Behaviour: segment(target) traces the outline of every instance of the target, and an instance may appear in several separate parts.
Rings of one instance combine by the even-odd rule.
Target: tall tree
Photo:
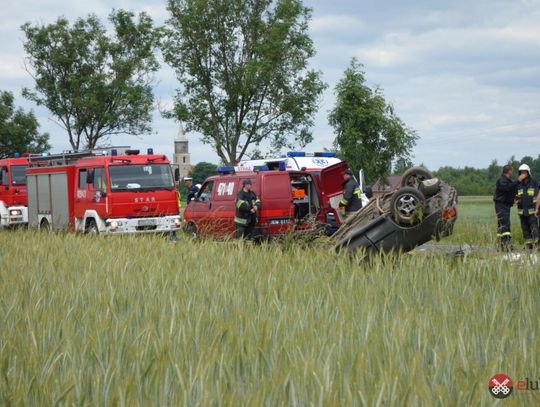
[[[136,19],[133,13],[117,9],[108,16],[114,32],[110,35],[95,15],[77,19],[71,26],[66,18],[59,18],[54,24],[33,26],[29,23],[23,24],[22,29],[26,37],[24,47],[27,54],[27,67],[35,82],[34,90],[24,89],[23,96],[48,108],[56,120],[67,132],[70,144],[75,151],[81,148],[94,148],[100,142],[108,142],[110,137],[120,134],[139,135],[149,133],[153,105],[152,74],[159,66],[155,57],[155,51],[158,41],[158,32],[154,29],[152,19],[145,13],[141,13]]]
[[[217,165],[207,162],[198,162],[193,168],[190,173],[190,175],[193,179],[194,184],[201,184],[209,177],[216,174]]]
[[[187,128],[201,133],[203,142],[212,145],[222,162],[232,164],[241,159],[251,147],[257,147],[262,143],[277,149],[284,147],[303,146],[313,139],[308,128],[313,125],[313,117],[318,107],[318,100],[325,87],[318,72],[308,69],[308,61],[314,54],[313,44],[308,34],[309,9],[304,6],[301,0],[168,0],[168,9],[171,16],[167,23],[167,35],[163,45],[165,59],[174,69],[181,84],[176,96],[173,116],[187,124]]]
[[[329,123],[334,127],[336,135],[334,145],[343,159],[347,160],[354,170],[364,169],[369,182],[381,178],[385,179],[390,172],[392,160],[409,160],[411,151],[417,139],[415,131],[407,127],[395,113],[393,106],[386,101],[380,88],[372,89],[366,85],[365,76],[362,66],[354,57],[335,89],[336,97],[336,104],[329,116]]]
[[[12,93],[8,92],[0,92],[0,158],[8,156],[16,152],[23,153],[27,152],[32,153],[39,153],[47,151],[50,147],[48,143],[49,135],[46,133],[38,133],[39,124],[33,112],[32,111],[26,112],[21,108],[16,109],[14,105],[14,97]]]

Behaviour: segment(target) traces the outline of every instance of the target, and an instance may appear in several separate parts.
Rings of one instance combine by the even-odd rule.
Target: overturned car
[[[456,190],[445,182],[435,177],[426,169],[422,167],[412,167],[403,174],[401,186],[398,190],[377,197],[373,197],[366,206],[345,221],[338,231],[331,238],[332,243],[337,251],[344,251],[353,252],[360,249],[371,252],[408,251],[433,239],[438,240],[453,233],[454,224],[457,219],[457,195]]]

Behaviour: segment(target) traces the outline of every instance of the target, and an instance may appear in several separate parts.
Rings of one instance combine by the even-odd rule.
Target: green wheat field
[[[0,406],[98,405],[103,406],[413,406],[540,405],[540,391],[516,391],[506,400],[497,401],[488,393],[487,382],[496,373],[506,373],[513,379],[540,378],[540,265],[508,261],[494,252],[482,251],[455,260],[443,253],[409,254],[365,261],[329,253],[324,247],[293,243],[256,246],[234,242],[222,243],[184,238],[175,245],[160,237],[96,237],[3,230],[0,236]],[[453,237],[440,243],[467,243],[479,246],[493,245],[495,237],[494,214],[489,198],[471,198],[460,201],[460,217]],[[520,234],[514,219],[514,234]]]

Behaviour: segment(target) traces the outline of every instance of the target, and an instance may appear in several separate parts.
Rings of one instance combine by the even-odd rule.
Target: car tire
[[[418,189],[421,191],[426,198],[429,197],[436,195],[440,190],[441,181],[437,178],[431,178],[420,182]]]
[[[91,220],[88,220],[85,228],[85,232],[86,234],[97,235],[99,234],[99,229],[98,229],[96,221],[93,219],[89,219]]]
[[[416,166],[410,168],[403,173],[402,178],[401,187],[412,187],[419,188],[421,182],[433,178],[433,176],[431,172],[425,168],[420,166]]]
[[[413,187],[403,187],[393,194],[390,208],[393,219],[400,225],[409,227],[418,225],[422,220],[424,214],[425,196],[417,189]]]

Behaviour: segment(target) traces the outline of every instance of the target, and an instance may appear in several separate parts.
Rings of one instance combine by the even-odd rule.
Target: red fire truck
[[[16,226],[26,225],[28,221],[27,200],[27,192],[25,171],[28,165],[28,157],[16,157],[12,158],[0,159],[0,228]]]
[[[235,229],[234,222],[236,197],[244,179],[251,179],[253,186],[253,190],[262,202],[257,224],[256,236],[265,237],[309,229],[317,225],[325,225],[329,234],[337,229],[341,223],[341,216],[337,208],[342,195],[343,172],[348,168],[347,162],[339,162],[315,172],[288,170],[284,166],[271,170],[265,165],[250,170],[245,168],[222,167],[217,170],[219,174],[208,178],[203,184],[195,199],[189,203],[184,213],[184,227],[188,232],[203,235],[231,237]]]
[[[44,157],[30,157],[27,171],[28,195],[28,215],[30,227],[55,230],[73,230],[77,232],[108,234],[141,233],[164,233],[176,231],[181,224],[176,190],[170,163],[164,155],[155,155],[150,148],[147,155],[140,155],[138,150],[126,150],[120,153],[115,148],[101,152],[81,152],[51,155]]]

